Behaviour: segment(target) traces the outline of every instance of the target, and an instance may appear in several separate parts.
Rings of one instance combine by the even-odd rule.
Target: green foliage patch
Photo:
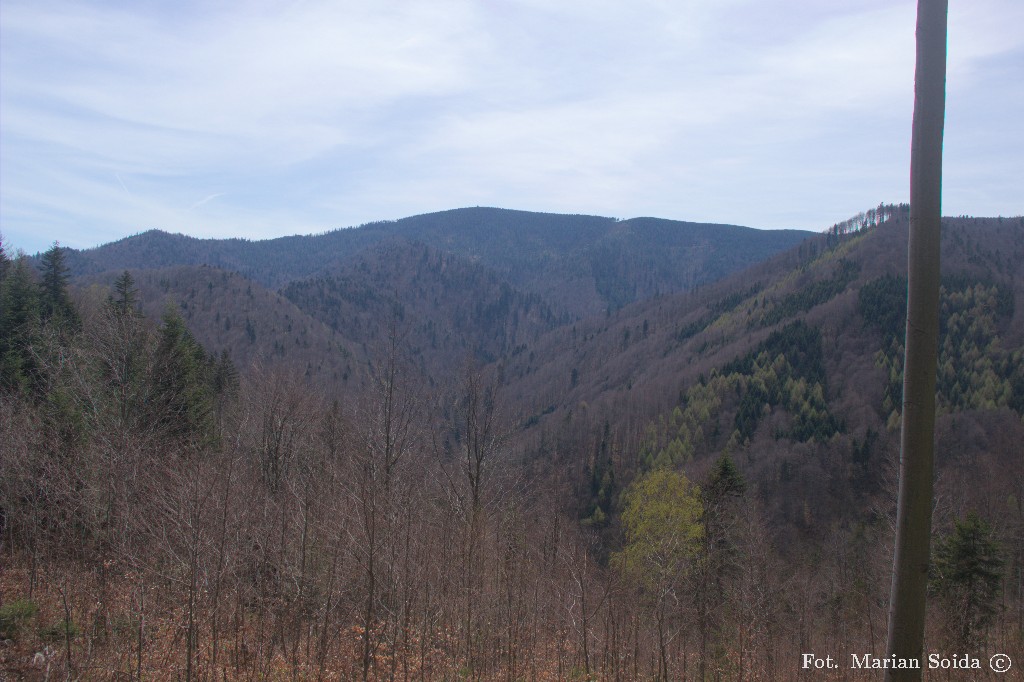
[[[635,575],[640,582],[656,592],[662,592],[686,573],[689,565],[700,553],[704,529],[701,519],[703,511],[699,489],[691,484],[683,472],[669,468],[657,468],[634,481],[626,493],[622,520],[626,537],[625,548],[615,557],[626,574]]]
[[[38,606],[29,599],[16,599],[0,606],[0,639],[17,639],[24,628],[38,611]]]
[[[860,272],[860,264],[854,261],[842,258],[830,277],[815,281],[800,290],[787,294],[778,301],[768,306],[760,321],[761,326],[771,326],[800,313],[809,311],[814,307],[830,300],[844,291]]]
[[[44,627],[40,628],[39,633],[40,638],[46,641],[55,642],[76,638],[80,632],[74,622],[65,620],[61,620]]]
[[[734,430],[728,448],[742,446],[753,437],[762,418],[774,408],[783,407],[791,416],[789,428],[774,434],[776,438],[786,438],[799,442],[815,441],[822,442],[843,431],[844,425],[829,409],[826,401],[827,383],[820,331],[800,319],[774,332],[746,355],[735,359],[687,390],[678,406],[669,414],[649,425],[641,442],[640,459],[644,470],[685,463],[718,427],[718,418],[726,398],[734,394],[739,400],[733,421]]]
[[[940,332],[937,387],[939,408],[948,411],[1008,407],[1024,415],[1024,350],[1005,348],[1000,341],[999,324],[1012,316],[1014,305],[1013,289],[1001,284],[981,281],[964,275],[944,276],[940,297]],[[882,408],[890,429],[897,427],[901,410],[907,290],[905,277],[886,275],[864,285],[859,292],[859,309],[866,323],[880,331],[883,339],[882,348],[875,355],[876,364],[888,373],[882,399]]]
[[[742,302],[763,290],[763,283],[757,282],[748,289],[728,295],[708,306],[707,312],[695,320],[679,328],[676,334],[676,340],[680,343],[696,335],[714,323],[719,317],[736,309]]]

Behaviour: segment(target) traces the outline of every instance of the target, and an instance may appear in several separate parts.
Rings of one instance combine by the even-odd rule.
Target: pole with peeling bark
[[[932,509],[936,370],[939,320],[941,174],[945,95],[947,0],[918,0],[915,90],[911,159],[911,208],[908,265],[908,303],[904,373],[899,496],[895,553],[890,605],[887,655],[895,661],[917,660],[922,666]],[[920,680],[921,669],[887,669],[885,680]]]

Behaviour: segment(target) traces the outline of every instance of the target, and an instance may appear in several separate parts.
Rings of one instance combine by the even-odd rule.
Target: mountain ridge
[[[615,308],[647,295],[681,290],[719,277],[793,245],[813,234],[795,230],[764,231],[746,227],[642,218],[623,220],[593,216],[540,213],[487,208],[465,208],[366,224],[309,236],[291,236],[259,241],[239,239],[201,239],[152,230],[86,251],[68,251],[68,264],[75,275],[97,274],[102,271],[176,265],[207,265],[235,271],[273,289],[323,273],[382,240],[397,237],[476,260],[502,273],[514,286],[541,295],[560,308],[580,317]],[[624,285],[616,280],[624,276],[631,281]]]

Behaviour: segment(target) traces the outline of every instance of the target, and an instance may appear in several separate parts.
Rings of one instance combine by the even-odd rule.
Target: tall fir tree
[[[169,436],[195,444],[206,444],[211,440],[213,432],[213,399],[209,368],[205,351],[192,335],[174,304],[169,303],[164,312],[155,354],[152,378],[152,418]]]
[[[150,424],[144,422],[150,387],[147,380],[150,349],[150,337],[143,323],[141,312],[136,308],[137,292],[131,274],[126,270],[114,282],[114,291],[108,297],[104,310],[104,323],[94,331],[94,342],[105,387],[109,392],[108,404],[121,430],[142,433]]]
[[[945,603],[948,623],[956,644],[966,649],[979,645],[987,628],[998,611],[1004,563],[999,545],[992,527],[972,511],[962,520],[956,520],[954,531],[940,539],[935,549],[931,585],[938,597]]]
[[[112,294],[108,301],[113,307],[118,314],[125,315],[129,313],[137,313],[136,306],[138,298],[138,291],[135,285],[134,279],[129,271],[125,270],[114,282],[114,294]]]
[[[80,324],[80,320],[68,292],[68,286],[70,278],[70,270],[66,263],[65,250],[55,241],[50,249],[43,254],[40,261],[42,276],[40,284],[40,313],[43,321],[55,320],[76,329]]]
[[[7,253],[2,234],[0,234],[0,283],[1,285],[7,275],[11,266],[11,259]]]
[[[736,590],[743,550],[741,532],[741,506],[746,490],[746,482],[728,454],[723,454],[715,464],[703,493],[704,515],[703,554],[696,577],[696,588],[693,598],[698,618],[698,629],[701,645],[701,666],[703,679],[709,657],[722,660],[725,652],[726,624],[731,610],[730,601]]]
[[[0,386],[5,390],[16,392],[29,387],[31,377],[35,374],[36,365],[31,349],[32,339],[37,335],[40,315],[38,288],[27,258],[21,254],[7,269],[7,273],[0,283]]]

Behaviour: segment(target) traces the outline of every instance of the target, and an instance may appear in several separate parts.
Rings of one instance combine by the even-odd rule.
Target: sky
[[[459,207],[484,206],[626,218],[642,216],[776,228],[822,229],[879,203],[907,201],[914,70],[915,0],[315,0],[90,1],[0,0],[0,229],[5,247],[35,253],[53,243],[83,249],[154,228],[201,237],[265,238],[311,233]],[[1012,216],[1024,212],[1024,4],[1018,0],[952,0],[950,7],[943,201],[944,215]]]

